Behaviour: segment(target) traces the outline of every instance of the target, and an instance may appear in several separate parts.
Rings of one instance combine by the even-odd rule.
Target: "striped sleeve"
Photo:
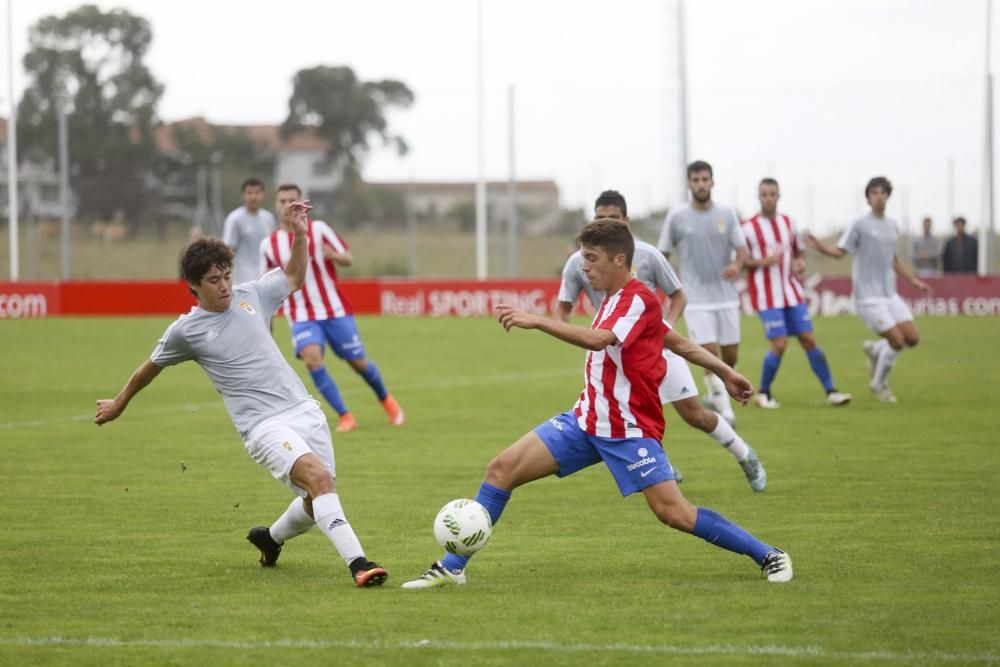
[[[646,307],[641,295],[633,294],[618,301],[612,313],[600,323],[597,327],[612,331],[622,346],[626,347],[635,340],[644,329],[641,319]]]

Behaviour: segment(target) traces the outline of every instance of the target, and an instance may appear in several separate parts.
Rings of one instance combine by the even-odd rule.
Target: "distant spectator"
[[[923,277],[940,275],[941,271],[941,264],[942,244],[941,240],[932,234],[932,221],[931,217],[925,217],[922,222],[923,234],[912,241],[912,262],[917,276]]]
[[[276,218],[269,212],[261,207],[265,191],[264,183],[256,178],[249,178],[242,183],[241,190],[243,205],[232,211],[227,217],[224,224],[223,241],[235,251],[233,270],[234,284],[240,284],[254,280],[259,277],[259,258],[258,254],[260,243],[277,228]]]
[[[965,233],[966,221],[963,217],[956,217],[953,222],[956,234],[945,245],[942,257],[943,261],[943,269],[945,273],[953,274],[962,273],[975,273],[977,269],[978,246],[977,239]]]

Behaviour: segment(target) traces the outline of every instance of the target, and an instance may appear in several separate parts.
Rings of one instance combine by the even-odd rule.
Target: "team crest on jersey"
[[[241,301],[239,305],[240,307],[252,315],[256,315],[256,310],[248,303],[245,301]]]
[[[721,217],[716,220],[717,227],[720,233],[724,234],[727,226],[727,221],[725,217]]]

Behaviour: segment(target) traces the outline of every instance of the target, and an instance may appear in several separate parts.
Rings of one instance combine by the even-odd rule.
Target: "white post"
[[[517,206],[517,191],[515,149],[515,97],[514,86],[510,85],[508,89],[509,165],[508,196],[508,276],[514,278],[518,276],[519,270],[518,243],[519,225]]]
[[[687,166],[689,162],[688,149],[687,86],[685,40],[685,25],[684,0],[677,0],[677,47],[678,73],[679,139],[680,180],[681,184],[679,204],[686,202],[688,189]]]
[[[484,93],[483,70],[483,0],[478,0],[477,5],[477,177],[475,194],[476,214],[476,276],[478,280],[485,280],[487,276],[487,199],[485,176],[484,151]]]
[[[16,282],[19,278],[18,183],[18,174],[16,136],[16,119],[17,107],[14,88],[13,22],[12,17],[12,8],[13,0],[8,0],[7,5],[8,40],[8,96],[10,103],[10,111],[7,128],[7,135],[8,147],[7,153],[8,163],[8,195],[10,262],[10,280]]]
[[[70,235],[69,212],[69,163],[67,109],[68,105],[65,100],[61,99],[57,110],[60,175],[59,185],[61,216],[61,275],[63,280],[68,280],[70,276]]]
[[[984,178],[984,210],[983,223],[980,229],[978,272],[981,276],[989,274],[993,268],[992,263],[994,232],[994,210],[993,191],[994,187],[993,166],[993,96],[991,56],[992,12],[992,0],[986,0],[986,5],[985,94]]]

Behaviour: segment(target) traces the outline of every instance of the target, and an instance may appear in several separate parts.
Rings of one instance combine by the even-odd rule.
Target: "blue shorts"
[[[366,354],[352,315],[324,320],[298,322],[292,324],[292,333],[295,356],[299,356],[302,349],[308,345],[315,344],[323,348],[327,342],[336,355],[345,360],[363,359]]]
[[[603,460],[611,472],[623,496],[629,495],[660,482],[675,480],[674,471],[660,443],[653,438],[606,438],[590,435],[578,427],[576,415],[570,411],[555,416],[533,429],[546,446],[559,465],[558,477],[565,477]]]
[[[793,336],[814,331],[807,304],[801,303],[790,307],[770,309],[758,312],[763,325],[765,335],[768,340],[791,335]]]

